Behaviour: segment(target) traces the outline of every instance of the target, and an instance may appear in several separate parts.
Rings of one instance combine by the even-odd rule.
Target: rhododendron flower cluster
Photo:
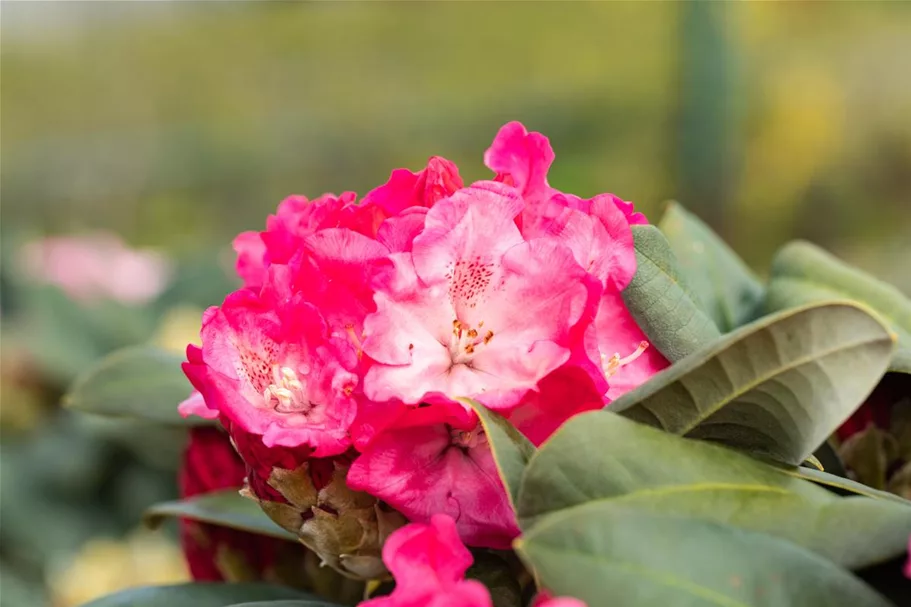
[[[513,122],[503,127],[483,157],[493,179],[465,185],[453,163],[436,156],[417,174],[401,168],[359,202],[351,192],[309,200],[298,195],[284,199],[261,232],[242,233],[234,242],[243,287],[204,314],[200,347],[189,346],[184,371],[199,393],[181,406],[181,412],[220,420],[246,465],[248,489],[275,521],[294,532],[330,564],[356,577],[380,577],[380,551],[395,575],[395,556],[428,530],[413,526],[385,538],[408,520],[459,538],[469,546],[507,549],[519,530],[477,414],[459,399],[473,399],[507,418],[537,445],[570,417],[583,411],[601,408],[669,364],[646,339],[619,296],[637,270],[630,225],[646,221],[629,203],[607,193],[587,199],[553,189],[546,177],[554,155],[547,138]],[[478,587],[458,580],[460,561],[439,582],[466,596],[481,597]],[[486,604],[479,597],[460,604]]]

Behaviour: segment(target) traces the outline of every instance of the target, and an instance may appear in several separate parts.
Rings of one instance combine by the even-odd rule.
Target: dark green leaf
[[[529,460],[536,450],[532,443],[508,421],[499,414],[486,408],[479,403],[470,399],[459,399],[471,406],[477,413],[490,445],[496,465],[504,484],[508,491],[511,503],[515,505],[522,476]]]
[[[721,333],[703,308],[698,296],[686,282],[667,241],[658,229],[649,225],[633,226],[638,271],[623,293],[623,299],[631,313],[650,341],[665,357],[672,361],[679,360],[708,343],[718,338]]]
[[[807,242],[797,241],[784,246],[774,259],[764,307],[768,311],[776,311],[816,301],[838,299],[850,299],[862,302],[880,314],[898,336],[898,347],[894,354],[891,366],[892,371],[911,373],[911,301],[896,288],[842,262],[823,250]]]
[[[801,464],[844,422],[874,388],[887,369],[894,345],[888,329],[863,309],[847,302],[816,304],[764,317],[727,335],[673,365],[611,404],[611,411],[671,433],[718,442],[793,465]]]
[[[763,297],[763,287],[758,278],[734,252],[704,223],[678,203],[671,202],[658,225],[667,239],[683,273],[717,327],[723,332],[728,332],[747,322],[752,318]]]
[[[82,607],[223,607],[234,604],[253,601],[286,600],[302,601],[302,607],[333,607],[315,596],[286,587],[262,583],[188,583],[168,586],[152,586],[128,589],[87,603]]]
[[[144,519],[149,526],[158,526],[165,517],[179,517],[292,541],[297,541],[297,538],[277,525],[265,514],[254,500],[243,497],[235,490],[226,490],[153,505],[145,512]]]
[[[64,404],[71,408],[100,415],[137,418],[162,424],[195,425],[208,424],[213,422],[196,417],[182,418],[177,411],[178,404],[190,395],[192,388],[181,369],[182,357],[149,346],[138,346],[126,348],[110,354],[77,379],[64,399]]]
[[[543,516],[559,511],[568,513],[598,503],[617,503],[638,511],[692,517],[765,533],[799,544],[845,567],[860,567],[884,560],[906,550],[907,537],[911,534],[911,505],[861,498],[842,498],[746,455],[712,444],[680,438],[605,412],[592,412],[569,420],[540,450],[528,465],[519,496],[518,512],[522,529],[533,528]]]
[[[829,561],[786,541],[766,535],[699,520],[670,515],[657,515],[611,503],[596,503],[572,512],[554,514],[543,519],[517,542],[517,551],[536,572],[543,586],[555,594],[575,596],[591,605],[617,604],[626,607],[663,605],[737,607],[806,607],[812,605],[831,607],[888,607],[886,600],[852,575]]]
[[[504,558],[485,550],[475,550],[473,555],[475,561],[466,573],[466,578],[477,580],[484,584],[490,592],[494,607],[522,607],[522,591],[516,576]]]

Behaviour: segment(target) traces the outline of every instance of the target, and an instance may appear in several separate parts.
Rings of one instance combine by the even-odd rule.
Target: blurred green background
[[[193,339],[201,309],[231,290],[229,241],[239,230],[258,229],[283,196],[355,190],[362,195],[402,165],[416,170],[434,153],[456,161],[467,181],[488,176],[480,158],[501,124],[516,119],[549,136],[558,156],[549,178],[553,186],[585,196],[613,191],[657,219],[664,200],[678,199],[710,223],[762,274],[776,249],[792,238],[808,238],[911,294],[911,80],[906,76],[911,48],[911,2],[667,3],[555,3],[2,2],[0,294],[2,343],[0,599],[4,605],[69,605],[125,584],[181,576],[180,570],[126,566],[135,550],[169,561],[171,544],[134,533],[139,514],[147,503],[174,495],[173,473],[183,437],[166,429],[152,431],[70,415],[57,407],[59,396],[76,374],[112,348],[150,340],[174,349]],[[20,262],[20,245],[40,236],[100,231],[116,232],[133,247],[154,247],[171,257],[177,270],[161,295],[143,304],[74,301],[59,289],[37,283]]]

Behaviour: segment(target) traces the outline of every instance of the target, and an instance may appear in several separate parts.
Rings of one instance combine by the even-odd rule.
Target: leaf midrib
[[[852,342],[803,357],[798,357],[786,364],[773,370],[767,374],[758,376],[753,381],[747,382],[740,388],[734,390],[728,398],[720,401],[710,409],[705,416],[695,416],[696,421],[678,432],[679,435],[684,436],[721,409],[753,389],[782,374],[805,365],[814,360],[822,359],[839,352],[861,347],[866,344],[871,344],[883,340],[882,336]],[[705,364],[728,352],[731,347],[743,341],[743,340],[733,343],[713,356],[705,360],[697,367],[689,372],[693,372],[702,369]],[[690,373],[685,373],[648,398],[653,398],[671,386],[679,382]],[[884,334],[885,339],[889,339],[888,334]],[[725,370],[725,375],[729,378],[731,377]],[[697,413],[702,414],[697,405]],[[754,332],[751,337],[759,334]],[[693,399],[694,405],[697,399]],[[763,330],[767,331],[769,326]]]

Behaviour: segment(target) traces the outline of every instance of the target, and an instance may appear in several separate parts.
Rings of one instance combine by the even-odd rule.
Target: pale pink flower
[[[386,502],[413,521],[422,522],[430,521],[434,514],[445,513],[454,518],[461,539],[469,545],[503,549],[508,549],[519,532],[515,516],[498,473],[488,442],[475,414],[460,404],[441,399],[438,395],[429,395],[436,404],[411,409],[400,415],[393,425],[377,435],[353,463],[348,473],[349,487],[367,492]]]
[[[317,458],[341,453],[349,447],[348,429],[357,411],[353,395],[359,379],[354,372],[357,363],[355,352],[344,338],[330,338],[325,322],[317,309],[298,295],[279,297],[272,292],[280,292],[287,287],[270,284],[270,280],[281,283],[280,274],[273,268],[261,295],[245,288],[228,296],[222,306],[208,310],[203,319],[201,350],[190,345],[184,370],[196,389],[202,394],[206,408],[217,410],[222,418],[246,432],[262,436],[265,446],[309,446]],[[182,407],[181,413],[195,413],[199,403]]]
[[[425,394],[437,392],[453,397],[474,397],[494,408],[508,408],[517,404],[542,378],[568,361],[581,343],[581,332],[592,319],[599,286],[576,262],[569,248],[550,237],[525,241],[514,221],[525,205],[515,188],[492,182],[479,182],[437,202],[427,213],[423,231],[414,238],[413,251],[391,254],[392,266],[377,277],[375,299],[378,310],[366,318],[364,350],[375,362],[365,377],[364,391],[368,398],[378,401],[398,399],[410,404],[420,403]]]
[[[25,244],[20,253],[20,261],[23,271],[35,282],[50,284],[62,289],[70,298],[80,301],[112,300],[128,304],[141,304],[151,301],[161,294],[170,282],[173,272],[172,264],[160,253],[150,250],[135,250],[128,247],[115,235],[99,232],[83,236],[68,236],[44,238]]]
[[[439,514],[431,517],[428,524],[412,523],[394,532],[387,540],[383,548],[383,560],[397,582],[392,594],[360,603],[360,607],[492,607],[492,600],[486,587],[478,581],[464,579],[465,573],[473,561],[472,555],[461,542],[452,519],[445,515]]]

